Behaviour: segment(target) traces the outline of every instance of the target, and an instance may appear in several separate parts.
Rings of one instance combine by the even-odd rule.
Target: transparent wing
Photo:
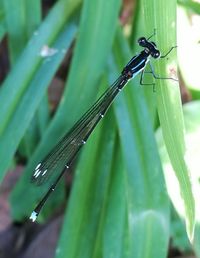
[[[64,168],[68,169],[75,156],[87,140],[87,139],[103,116],[112,102],[119,91],[118,86],[126,83],[122,74],[112,85],[94,104],[78,121],[71,129],[58,143],[46,157],[36,167],[33,173],[31,180],[34,184],[40,185],[47,181],[53,174],[57,178],[62,172]]]

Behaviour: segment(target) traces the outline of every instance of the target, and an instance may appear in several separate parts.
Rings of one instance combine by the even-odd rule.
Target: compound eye
[[[151,54],[152,57],[155,58],[155,59],[160,57],[160,51],[158,50],[154,50]]]
[[[146,38],[144,37],[142,37],[138,39],[138,44],[143,47],[145,47],[147,42]]]

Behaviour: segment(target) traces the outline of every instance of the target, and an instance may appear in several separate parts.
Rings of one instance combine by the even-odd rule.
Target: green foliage
[[[196,223],[193,242],[194,248],[198,257],[200,257],[200,230],[199,224],[200,218],[200,213],[199,206],[200,208],[199,197],[199,154],[200,150],[199,146],[200,126],[199,110],[200,106],[200,101],[194,101],[185,105],[183,110],[184,114],[185,127],[186,129],[185,137],[188,149],[187,150],[187,163],[190,168],[190,175],[192,182],[195,201],[196,207]],[[177,189],[179,183],[175,175],[168,156],[162,136],[158,130],[157,136],[161,157],[164,169],[165,180],[168,192],[172,202],[177,212],[182,219],[185,217],[184,206],[181,194]],[[183,222],[178,220],[177,216],[172,216],[172,230],[174,238],[174,244],[178,245],[180,249],[184,250],[188,248],[188,242],[184,234],[185,230],[183,227]]]
[[[199,176],[194,176],[195,169],[192,165],[197,159],[191,161],[190,143],[186,137],[199,129],[199,120],[195,114],[199,107],[199,103],[191,103],[192,109],[186,109],[184,122],[179,88],[178,83],[171,80],[156,80],[156,93],[148,86],[141,88],[138,78],[134,78],[116,100],[104,119],[91,136],[76,163],[75,174],[56,253],[56,258],[101,257],[146,258],[167,257],[170,234],[173,244],[183,250],[187,250],[192,247],[186,239],[186,231],[189,240],[193,243],[195,253],[200,257],[199,236],[198,184]],[[10,200],[13,220],[22,221],[29,216],[34,207],[47,190],[48,185],[36,187],[30,183],[30,177],[35,167],[74,123],[95,100],[117,77],[126,63],[138,50],[135,40],[140,36],[150,37],[156,28],[156,34],[152,39],[164,55],[176,42],[176,2],[172,0],[167,2],[160,0],[140,0],[134,14],[129,35],[125,36],[125,28],[120,25],[119,19],[121,0],[84,0],[61,0],[56,2],[42,21],[40,1],[4,0],[0,14],[0,36],[8,34],[9,57],[12,67],[0,89],[0,176],[2,180],[15,156],[16,150],[27,156],[27,163],[22,176],[11,193]],[[60,103],[54,115],[49,121],[50,113],[46,97],[48,87],[71,45],[76,39],[66,84]],[[174,77],[173,71],[176,67],[176,50],[173,50],[167,58],[153,62],[156,74],[162,77]],[[39,217],[40,222],[45,221],[52,213],[52,207],[56,207],[63,203],[65,185],[61,184],[49,200],[44,210]],[[52,56],[41,57],[41,51],[45,45],[57,51]],[[179,217],[170,216],[170,201],[185,224],[185,228]],[[158,128],[155,141],[153,128],[156,124],[158,114],[162,134]],[[178,1],[187,8],[192,9],[190,1]],[[151,84],[153,77],[147,74],[144,81]],[[195,99],[200,98],[199,89],[195,88],[196,92]],[[181,58],[180,68],[184,69],[184,60]],[[188,132],[187,127],[188,120],[191,126]],[[16,12],[13,11],[15,6],[19,7]]]

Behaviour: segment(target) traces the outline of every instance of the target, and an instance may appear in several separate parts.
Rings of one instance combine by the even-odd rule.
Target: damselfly
[[[120,76],[118,78],[103,94],[92,106],[60,141],[46,157],[46,158],[37,165],[32,176],[32,182],[33,182],[39,185],[47,181],[52,174],[54,175],[54,181],[46,194],[32,213],[30,217],[34,222],[52,191],[54,190],[61,177],[69,168],[74,158],[81,148],[86,142],[88,138],[96,126],[103,117],[113,101],[120,91],[124,88],[128,81],[141,72],[141,80],[140,78],[141,85],[145,67],[149,62],[150,66],[151,72],[155,79],[176,79],[170,78],[161,78],[156,76],[150,63],[150,59],[151,57],[155,59],[166,57],[173,48],[173,46],[164,56],[160,56],[160,52],[154,42],[150,42],[149,40],[153,35],[147,39],[144,37],[139,38],[138,45],[144,48],[139,54],[134,56],[123,69]]]

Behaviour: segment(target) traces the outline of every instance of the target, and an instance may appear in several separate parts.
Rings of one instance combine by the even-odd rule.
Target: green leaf
[[[125,167],[127,171],[126,178],[126,195],[128,207],[129,252],[130,257],[154,257],[166,257],[169,238],[169,205],[167,196],[165,190],[164,179],[162,174],[162,170],[155,142],[151,123],[144,96],[136,79],[132,80],[127,87],[116,100],[114,104],[117,121],[119,129],[121,144]],[[121,33],[118,32],[115,47],[115,55],[119,64],[126,63],[128,59],[124,57],[131,55],[127,45]],[[157,245],[156,249],[153,247]]]
[[[31,0],[27,2],[23,0],[3,0],[4,6],[6,25],[8,35],[8,39],[9,51],[11,62],[13,64],[21,53],[28,39],[32,33],[32,30],[34,30],[38,27],[40,20],[41,16],[40,5],[40,0]]]
[[[188,9],[186,10],[190,10],[197,14],[200,14],[200,4],[197,2],[190,0],[178,0],[178,2],[177,0],[178,4],[184,6],[186,8]]]
[[[169,156],[177,178],[179,183],[179,190],[183,199],[185,208],[185,217],[187,232],[191,242],[193,238],[195,218],[195,207],[190,178],[190,172],[185,159],[186,154],[184,134],[184,127],[182,109],[180,94],[178,83],[172,80],[156,80],[156,87],[157,105],[160,122],[164,139]],[[144,11],[149,13],[152,23],[146,18],[145,22],[148,30],[154,26],[156,29],[155,41],[159,43],[159,48],[161,49],[164,55],[171,47],[176,45],[175,29],[176,27],[176,2],[172,0],[166,5],[163,0],[155,1],[144,1]],[[173,77],[176,69],[175,56],[175,49],[170,54],[168,64],[166,59],[161,62],[155,62],[155,72],[161,77]],[[159,20],[156,13],[159,13]],[[161,18],[166,16],[166,19]]]
[[[191,177],[193,185],[194,195],[196,207],[196,221],[193,245],[195,250],[198,257],[200,256],[200,243],[199,239],[200,233],[200,213],[199,206],[200,208],[199,195],[200,190],[199,183],[199,158],[200,148],[199,144],[200,126],[199,110],[200,106],[200,101],[196,101],[184,105],[184,119],[186,128],[186,132],[185,136],[187,149],[187,163],[190,169],[191,173]],[[165,147],[162,135],[160,129],[157,133],[157,138],[164,169],[167,188],[170,197],[176,210],[181,218],[185,218],[185,212],[184,203],[182,199],[181,192],[178,191],[178,187],[179,183],[174,173],[174,169],[170,163],[168,154]]]
[[[20,99],[24,93],[27,89],[31,80],[39,66],[42,63],[43,59],[40,54],[43,46],[47,45],[51,46],[58,36],[60,32],[64,29],[66,22],[80,4],[80,0],[75,1],[71,0],[66,1],[62,0],[56,4],[39,28],[35,33],[15,65],[9,75],[4,82],[1,88],[0,93],[0,101],[1,105],[0,114],[0,136],[6,129],[7,124],[8,125],[9,121],[12,117],[14,111],[20,101]]]
[[[18,144],[34,114],[40,102],[43,98],[44,93],[48,86],[50,81],[62,60],[68,47],[70,47],[70,42],[72,42],[76,32],[76,26],[72,24],[67,26],[65,30],[61,34],[54,46],[55,48],[59,50],[57,54],[45,61],[36,74],[21,102],[16,110],[12,120],[9,124],[7,130],[1,139],[2,145],[0,151],[0,156],[3,157],[4,162],[1,163],[1,168],[6,166],[13,156]],[[19,206],[15,200],[13,204],[13,213],[18,219],[18,214],[15,210],[22,212],[17,206]],[[23,183],[23,192],[20,187],[18,193],[21,196],[24,192],[25,189],[30,182],[30,177],[29,180]],[[24,202],[28,202],[29,197],[30,196],[26,195],[27,199],[23,197]],[[8,141],[12,136],[12,144],[8,145]],[[3,148],[7,148],[7,153],[3,152]],[[16,128],[14,135],[13,128]],[[20,119],[20,128],[18,125]]]
[[[0,39],[1,41],[4,36],[5,34],[5,15],[4,17],[5,13],[4,10],[3,1],[0,1]]]
[[[36,190],[31,186],[27,189],[26,185],[28,184],[31,175],[34,168],[55,144],[60,138],[73,124],[81,113],[82,114],[92,103],[98,91],[99,79],[104,70],[107,56],[110,51],[115,31],[115,27],[117,24],[118,14],[120,6],[120,1],[116,2],[115,0],[102,2],[101,0],[95,1],[85,1],[82,12],[80,29],[68,78],[67,85],[65,90],[59,107],[54,117],[31,160],[26,168],[25,172],[16,186],[12,194],[12,204],[14,205],[25,189],[31,201],[23,200],[20,202],[21,210],[21,214],[17,214],[17,218],[22,218],[26,215],[33,209],[34,205],[42,195],[43,193],[40,189]],[[92,12],[95,8],[99,12]],[[115,3],[115,8],[112,7]],[[15,216],[14,211],[13,214]]]
[[[30,116],[27,117],[28,124],[25,120],[25,115],[28,115],[28,111],[31,109],[32,117],[36,110],[45,91],[41,95],[41,92],[34,89],[38,84],[41,88],[45,80],[46,88],[54,74],[65,53],[65,48],[68,48],[70,43],[68,40],[74,36],[73,27],[69,27],[69,35],[65,30],[65,23],[67,18],[66,16],[73,10],[74,2],[59,23],[56,19],[55,21],[55,16],[59,10],[65,8],[63,1],[59,1],[52,11],[43,23],[38,31],[39,35],[33,37],[28,44],[25,50],[11,72],[8,76],[1,88],[0,95],[0,101],[2,104],[0,111],[0,139],[1,145],[0,152],[0,156],[3,161],[0,165],[0,175],[1,181],[8,167],[13,155],[16,150],[17,146],[27,127],[30,122]],[[41,48],[47,38],[43,34],[49,37],[60,37],[58,33],[60,28],[61,32],[61,41],[59,46],[61,51],[52,57],[59,60],[52,66],[52,70],[44,68],[38,72],[39,67],[39,63],[45,67],[50,67],[47,61],[51,59],[42,60],[39,54],[39,47]],[[35,105],[32,109],[27,108],[27,105],[31,106],[32,104]],[[57,26],[53,32],[53,36],[50,34],[57,23]],[[68,38],[64,39],[62,33],[63,32]],[[22,122],[25,122],[26,126],[22,127]],[[44,77],[44,81],[41,79],[46,73],[46,78]],[[32,84],[35,79],[36,81],[36,85]],[[13,133],[13,128],[18,129]],[[40,78],[36,73],[40,73]],[[13,125],[17,123],[17,127]],[[11,143],[9,139],[13,139]],[[5,145],[7,151],[5,153]],[[21,134],[19,136],[14,134]],[[18,112],[17,116],[14,115]],[[65,42],[65,45],[62,43]],[[39,98],[36,96],[39,95]]]
[[[111,116],[107,116],[101,125],[94,133],[88,141],[79,163],[77,167],[74,183],[68,206],[60,240],[57,248],[56,255],[57,258],[68,257],[84,258],[91,257],[99,257],[98,253],[101,240],[98,236],[101,233],[102,227],[101,219],[104,214],[104,207],[107,202],[107,193],[111,178],[111,167],[114,151],[114,143],[116,132],[113,127],[113,117],[111,113]],[[107,125],[111,126],[109,130],[107,130]],[[91,244],[87,245],[89,241]]]
[[[28,40],[39,26],[41,19],[40,0],[31,0],[27,2],[23,0],[18,0],[16,1],[10,0],[4,2],[4,6],[6,22],[6,26],[8,37],[8,42],[10,62],[12,67],[23,51],[26,45]],[[24,157],[29,157],[32,153],[37,143],[38,138],[39,140],[37,127],[38,123],[37,119],[33,119],[31,122],[29,127],[26,132],[18,149],[18,153]],[[46,101],[42,100],[41,105],[46,105]]]
[[[128,231],[128,227],[126,223],[127,219],[127,212],[126,191],[125,176],[126,172],[124,168],[124,165],[121,151],[119,148],[115,148],[115,154],[113,157],[113,165],[110,183],[109,190],[107,193],[107,202],[105,214],[103,223],[102,228],[102,235],[103,257],[111,258],[112,257],[118,258],[119,257],[126,257],[123,251],[127,250],[126,243],[126,231]],[[119,144],[117,140],[115,146]],[[101,246],[98,247],[101,249]]]

